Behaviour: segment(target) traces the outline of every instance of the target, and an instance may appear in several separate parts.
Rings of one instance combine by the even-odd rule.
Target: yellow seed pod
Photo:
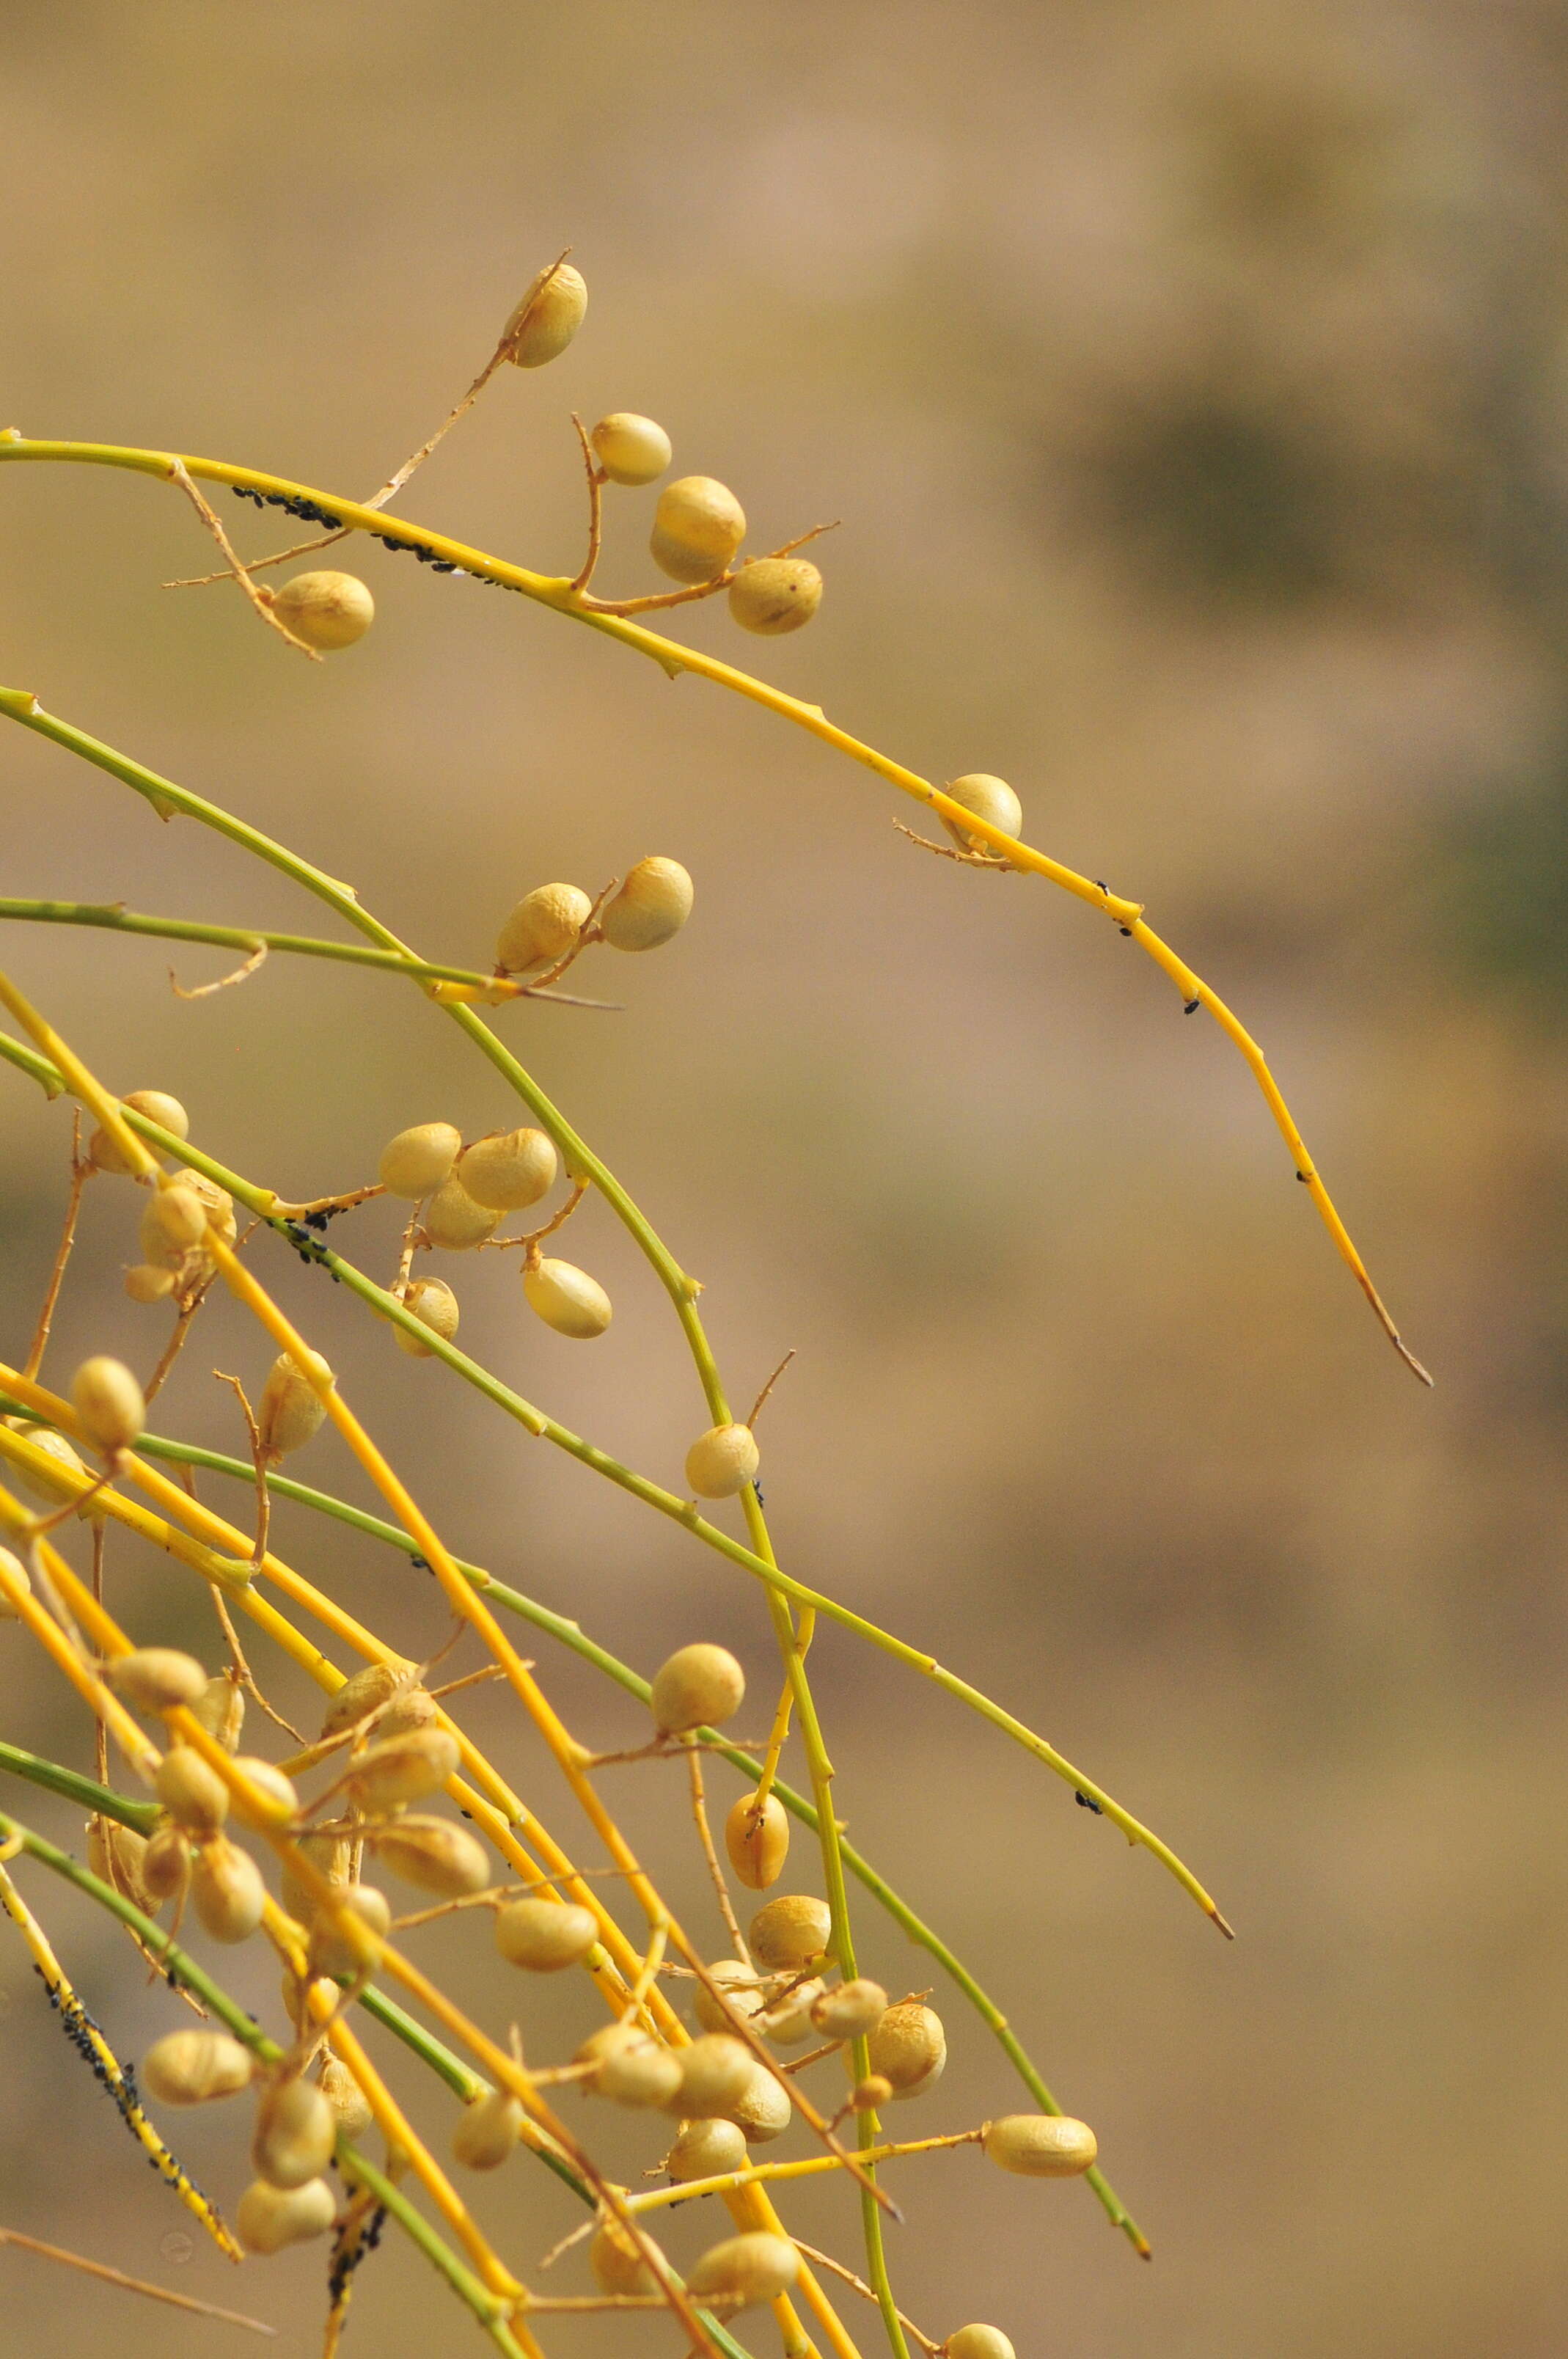
[[[555,360],[568,346],[585,317],[589,293],[581,275],[570,264],[562,262],[537,275],[508,321],[502,340],[509,345],[507,358],[520,367],[536,367]]]
[[[600,2027],[584,2039],[574,2053],[573,2063],[594,2068],[590,2080],[606,2060],[615,2056],[652,2044],[648,2032],[633,2023],[617,2021]]]
[[[275,1360],[264,1386],[257,1415],[263,1449],[270,1455],[284,1456],[307,1443],[319,1429],[328,1412],[310,1380],[290,1354],[285,1352]],[[332,1372],[322,1356],[312,1352],[306,1355],[319,1381],[330,1386],[334,1382]]]
[[[14,1470],[16,1484],[28,1497],[54,1506],[75,1496],[81,1486],[91,1480],[86,1465],[67,1438],[54,1430],[15,1419],[6,1421],[38,1451],[59,1466],[65,1475],[77,1477],[77,1481],[55,1481],[47,1470],[17,1465]]]
[[[460,1182],[473,1201],[488,1209],[503,1212],[524,1210],[537,1202],[555,1183],[558,1168],[556,1148],[546,1134],[536,1129],[524,1127],[482,1138],[466,1150],[458,1168]]]
[[[183,1142],[189,1136],[189,1120],[184,1106],[171,1095],[156,1090],[140,1090],[128,1093],[122,1102],[124,1107],[138,1113]],[[109,1134],[102,1128],[95,1128],[89,1140],[88,1158],[97,1171],[126,1177],[131,1169]]]
[[[402,1735],[437,1724],[439,1720],[439,1707],[432,1695],[422,1687],[411,1685],[405,1688],[381,1712],[374,1724],[374,1733],[377,1737]]]
[[[685,1471],[687,1485],[697,1497],[719,1499],[735,1496],[756,1476],[761,1456],[750,1427],[733,1423],[711,1428],[696,1440],[687,1453]]]
[[[251,1855],[220,1834],[204,1843],[197,1852],[191,1871],[191,1896],[197,1917],[211,1939],[233,1945],[250,1939],[260,1924],[266,1895],[259,1869]]]
[[[226,2033],[207,2029],[181,2029],[164,2036],[145,2054],[140,2070],[141,2085],[161,2104],[187,2105],[225,2098],[249,2087],[254,2073],[254,2060],[247,2049]]]
[[[297,1851],[330,1883],[338,1886],[348,1883],[351,1845],[345,1835],[305,1833],[297,1837]],[[286,1864],[282,1872],[281,1897],[286,1910],[302,1925],[310,1925],[317,1914],[318,1903],[310,1888]]]
[[[457,2162],[470,2169],[488,2170],[501,2167],[516,2148],[524,2125],[524,2109],[515,2098],[503,2091],[494,2091],[468,2105],[457,2123],[452,2138],[452,2150]]]
[[[946,784],[943,792],[965,808],[1015,838],[1021,834],[1022,821],[1022,803],[1013,789],[1003,780],[989,774],[968,774]],[[943,815],[943,826],[960,849],[997,857],[995,848],[982,836],[970,832]]]
[[[731,618],[741,627],[759,636],[782,636],[801,628],[813,618],[821,602],[824,581],[817,568],[807,560],[785,557],[751,560],[740,569],[729,591],[728,602]]]
[[[367,633],[374,618],[374,601],[367,586],[358,578],[341,571],[319,570],[294,576],[272,598],[272,610],[294,636],[318,651],[336,651],[355,643]]]
[[[658,500],[650,547],[655,562],[668,576],[687,585],[708,582],[724,571],[739,549],[747,529],[744,512],[731,492],[714,479],[694,474],[666,484]]]
[[[655,1723],[662,1734],[687,1734],[704,1724],[719,1724],[734,1715],[745,1694],[745,1680],[741,1665],[728,1650],[715,1644],[697,1642],[680,1648],[665,1661],[654,1677],[649,1701]]]
[[[582,1906],[528,1897],[511,1902],[497,1911],[494,1921],[494,1941],[499,1953],[511,1964],[534,1972],[555,1972],[578,1963],[589,1955],[600,1937],[593,1913]]]
[[[405,1309],[444,1342],[452,1342],[460,1323],[460,1308],[457,1297],[449,1287],[438,1278],[422,1278],[412,1283],[403,1299]],[[393,1326],[392,1333],[398,1347],[411,1356],[434,1357],[432,1347],[400,1324]]]
[[[168,1647],[144,1647],[114,1658],[103,1666],[105,1681],[136,1709],[150,1714],[193,1703],[206,1688],[208,1676],[203,1667],[189,1655]]]
[[[925,2092],[940,2076],[947,2058],[944,2027],[935,2011],[922,2003],[908,2000],[887,2009],[869,2035],[870,2067],[891,2082],[895,2098],[908,2098]]]
[[[279,2189],[298,2189],[319,2176],[330,2162],[335,2147],[338,2122],[330,2104],[315,2082],[290,2077],[266,2089],[259,2106],[252,2147],[252,2162],[260,2179]]]
[[[455,1736],[443,1728],[434,1725],[378,1741],[354,1760],[347,1789],[358,1808],[376,1811],[397,1809],[426,1799],[439,1790],[457,1773],[461,1755]]]
[[[794,2286],[799,2276],[800,2257],[794,2244],[784,2236],[765,2231],[752,2231],[727,2238],[703,2254],[687,2275],[687,2289],[697,2299],[714,2300],[721,2299],[743,2309],[772,2301]]]
[[[359,2139],[371,2126],[374,2118],[371,2105],[349,2068],[336,2057],[329,2058],[321,2068],[319,2084],[323,2097],[330,2107],[339,2135],[351,2142]]]
[[[975,2323],[961,2327],[947,2338],[942,2348],[944,2359],[1016,2359],[1014,2347],[1010,2338],[1000,2329],[989,2324]]]
[[[747,2160],[746,2139],[736,2123],[721,2118],[700,2118],[690,2121],[679,2135],[665,2158],[665,2169],[672,2180],[679,2182],[715,2177],[744,2168]]]
[[[446,1122],[432,1122],[408,1127],[393,1137],[383,1150],[378,1164],[378,1179],[389,1193],[409,1201],[418,1201],[434,1192],[449,1177],[461,1147],[460,1133]]]
[[[888,2010],[888,1996],[881,1985],[867,1978],[860,1978],[826,1991],[813,2000],[810,2012],[813,2027],[825,2038],[849,2039],[869,2034]]]
[[[1061,2177],[1080,2175],[1094,2164],[1098,2152],[1098,2140],[1087,2125],[1070,2116],[1016,2114],[998,2118],[984,2125],[981,2143],[985,2155],[1000,2168],[1020,2176]]]
[[[71,1398],[86,1439],[103,1455],[112,1459],[135,1444],[146,1426],[146,1402],[138,1382],[123,1362],[102,1354],[81,1363],[71,1380]]]
[[[589,2083],[595,2093],[607,2100],[631,2109],[673,2108],[682,2083],[682,2064],[673,2051],[644,2036],[638,2044],[605,2056]]]
[[[795,2046],[812,2037],[816,2028],[811,2011],[815,2003],[826,1994],[822,1979],[814,1977],[792,1985],[782,1997],[773,2002],[757,2020],[757,2027],[770,2042],[781,2046]]]
[[[858,2083],[851,2093],[851,2109],[858,2114],[878,2111],[892,2100],[893,2093],[891,2082],[881,2074],[871,2074]]]
[[[296,1788],[287,1775],[270,1761],[259,1756],[235,1756],[234,1767],[276,1806],[279,1816],[292,1819],[298,1813],[299,1804]]]
[[[441,1185],[426,1206],[424,1226],[429,1245],[442,1250],[468,1250],[477,1248],[499,1226],[500,1213],[475,1203],[455,1173]]]
[[[237,1680],[222,1673],[208,1680],[202,1692],[189,1707],[198,1722],[231,1756],[236,1753],[243,1723],[245,1706],[244,1693]]]
[[[362,1971],[367,1961],[364,1946],[323,1908],[314,1918],[310,1933],[308,1963],[311,1975],[350,1980]],[[335,1894],[343,1909],[368,1931],[383,1940],[390,1931],[392,1912],[386,1896],[377,1887],[362,1883],[345,1883]]]
[[[826,1951],[832,1922],[827,1903],[813,1896],[785,1895],[764,1905],[751,1919],[749,1943],[760,1966],[776,1972],[792,1972],[819,1961]]]
[[[177,1824],[193,1835],[209,1835],[223,1823],[229,1810],[229,1791],[222,1778],[192,1746],[181,1743],[171,1747],[159,1765],[153,1781],[157,1797]]]
[[[196,1190],[176,1181],[147,1196],[139,1223],[140,1244],[146,1263],[171,1270],[178,1267],[188,1253],[202,1242],[207,1229],[207,1206]]]
[[[762,2062],[753,2061],[752,2079],[745,2093],[727,2108],[727,2114],[741,2129],[748,2144],[768,2143],[788,2128],[793,2110],[788,2090]]]
[[[725,2115],[730,2106],[742,2099],[750,2087],[756,2060],[744,2043],[730,2033],[721,2032],[702,2035],[679,2052],[680,2082],[677,2110],[687,2118],[698,2119]]]
[[[682,929],[692,910],[695,888],[689,874],[677,861],[654,854],[638,861],[600,913],[599,922],[605,941],[622,951],[641,952],[662,946]]]
[[[393,1666],[373,1661],[347,1680],[331,1699],[323,1716],[321,1733],[324,1738],[341,1734],[388,1703],[399,1688],[401,1675]]]
[[[329,2182],[319,2177],[300,2187],[284,2190],[260,2180],[252,2183],[241,2198],[234,2219],[241,2243],[254,2255],[273,2255],[294,2243],[310,2240],[329,2232],[336,2217],[336,2201]]]
[[[171,1270],[148,1265],[136,1265],[126,1269],[124,1280],[124,1292],[132,1300],[143,1305],[148,1305],[168,1298],[175,1290],[176,1277]]]
[[[184,1891],[189,1874],[189,1846],[183,1831],[173,1824],[157,1829],[147,1843],[142,1866],[143,1879],[155,1905],[148,1913],[157,1913],[157,1908]]]
[[[574,944],[593,907],[589,895],[575,886],[556,881],[533,889],[514,907],[500,931],[496,947],[496,963],[504,973],[514,973],[560,959]]]
[[[14,1552],[0,1546],[0,1565],[11,1584],[24,1593],[30,1593],[32,1584],[27,1569]],[[0,1619],[20,1619],[18,1609],[11,1601],[5,1589],[0,1586]]]
[[[633,487],[649,484],[666,470],[673,457],[670,438],[655,421],[635,413],[617,412],[607,415],[596,423],[589,439],[607,479],[619,485]]]
[[[612,2296],[646,2296],[659,2292],[658,2279],[624,2229],[616,2222],[609,2221],[596,2234],[589,2246],[589,2262],[594,2279],[603,2292]]]
[[[752,1890],[766,1890],[778,1880],[787,1857],[790,1838],[788,1816],[774,1794],[771,1792],[759,1809],[754,1793],[743,1794],[731,1808],[726,1819],[725,1843],[731,1867],[741,1884]]]
[[[604,1332],[612,1319],[612,1305],[605,1290],[587,1273],[562,1259],[545,1257],[524,1274],[524,1292],[530,1307],[555,1332],[571,1340],[592,1340]]]
[[[366,1843],[392,1874],[439,1897],[455,1897],[482,1890],[489,1880],[489,1858],[476,1837],[449,1821],[410,1818],[366,1832]]]
[[[147,1840],[115,1821],[95,1816],[87,1822],[87,1852],[89,1867],[97,1875],[149,1914],[157,1913],[162,1897],[155,1893],[146,1879]]]
[[[766,1993],[754,1969],[731,1957],[714,1962],[707,1970],[708,1978],[723,1995],[719,1999],[700,1982],[693,2001],[697,2020],[705,2030],[715,2033],[731,2031],[734,2018],[749,2019],[759,2014],[766,2003]]]

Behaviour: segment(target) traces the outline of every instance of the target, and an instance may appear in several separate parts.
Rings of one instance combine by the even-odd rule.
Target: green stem
[[[129,1125],[159,1151],[206,1175],[276,1228],[384,1318],[417,1337],[428,1355],[441,1360],[532,1434],[547,1440],[675,1522],[794,1604],[822,1614],[949,1693],[1028,1751],[1089,1802],[1131,1843],[1149,1850],[1228,1938],[1231,1930],[1206,1889],[1166,1843],[1035,1732],[925,1652],[780,1570],[772,1556],[749,1549],[697,1513],[695,1503],[666,1491],[553,1419],[418,1321],[403,1304],[332,1249],[289,1227],[274,1211],[279,1200],[132,1109],[121,1108]],[[31,1077],[52,1096],[64,1085],[54,1067],[31,1048],[0,1033],[0,1056]],[[791,1677],[804,1686],[804,1669],[791,1660]]]
[[[114,904],[102,905],[0,897],[0,919],[52,923],[104,929],[132,935],[227,947],[250,954],[260,949],[363,965],[424,981],[448,982],[490,992],[498,982],[495,974],[422,961],[409,953],[365,944],[339,942],[260,929],[243,929],[137,914]],[[524,985],[515,995],[552,1001],[552,993],[530,993]],[[562,997],[557,1005],[582,1005]]]
[[[0,430],[0,461],[103,464],[178,482],[183,473],[296,506],[303,500],[346,529],[368,531],[390,547],[421,549],[448,567],[512,589],[648,657],[672,679],[687,672],[773,712],[981,842],[1011,869],[1038,875],[1099,912],[1136,942],[1179,992],[1189,1011],[1203,1006],[1245,1061],[1331,1239],[1400,1359],[1428,1386],[1433,1380],[1404,1343],[1330,1196],[1260,1048],[1229,1007],[1143,919],[1143,905],[1124,898],[967,810],[946,792],[829,721],[823,711],[704,652],[665,638],[629,618],[595,611],[572,579],[540,575],[374,509],[282,478],[221,462],[125,447],[25,438],[16,429]],[[0,703],[22,719],[32,699],[24,691],[0,691]]]
[[[162,1814],[157,1803],[137,1801],[119,1794],[83,1775],[7,1743],[0,1742],[0,1767],[96,1815],[112,1818],[144,1837],[151,1835]]]
[[[910,1938],[939,1964],[995,2037],[1027,2090],[1045,2113],[1064,2111],[996,2004],[952,1951],[855,1847],[840,1836],[838,1850],[844,1865]],[[651,1683],[584,1632],[580,1625],[461,1559],[454,1559],[459,1570],[493,1604],[516,1615],[567,1647],[646,1707]],[[408,1555],[407,1537],[400,1528],[336,1497],[278,1473],[270,1478],[273,1491]],[[152,1457],[219,1473],[247,1485],[254,1481],[254,1469],[234,1458],[172,1440],[144,1434],[137,1447]],[[1113,2224],[1122,2229],[1141,2256],[1149,2256],[1148,2241],[1098,2168],[1086,2179]],[[697,1736],[754,1786],[762,1767],[756,1756],[712,1728],[702,1728]],[[816,1805],[780,1779],[773,1788],[785,1810],[815,1832],[819,1825]],[[75,1781],[88,1805],[118,1816],[121,1799],[84,1779]],[[450,2086],[465,2096],[480,2084],[477,2077],[443,2049],[440,2054],[456,2071],[442,2071]],[[406,2037],[399,2024],[409,2024],[419,2038],[407,2044],[440,2048],[380,1994],[388,2027]],[[134,1803],[124,1806],[139,1812],[146,1806]]]
[[[124,1897],[42,1836],[0,1812],[0,1841],[16,1840],[22,1850],[126,1924],[162,1965],[168,1977],[189,1989],[232,2034],[265,2064],[277,2064],[285,2054],[281,2047],[261,2031],[250,2015],[156,1923]],[[344,2169],[363,2180],[395,2214],[418,2247],[457,2291],[508,2359],[524,2359],[492,2297],[434,2230],[354,2147],[340,2139],[338,2156]]]

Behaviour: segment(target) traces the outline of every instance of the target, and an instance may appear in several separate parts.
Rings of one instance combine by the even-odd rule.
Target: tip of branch
[[[1429,1388],[1434,1388],[1434,1379],[1428,1370],[1402,1342],[1397,1333],[1391,1335],[1390,1339],[1400,1358],[1422,1383]]]
[[[1219,1909],[1211,1903],[1208,1910],[1211,1919],[1227,1940],[1234,1940],[1236,1937],[1235,1931]]]

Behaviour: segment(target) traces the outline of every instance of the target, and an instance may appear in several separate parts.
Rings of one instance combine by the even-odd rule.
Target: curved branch
[[[389,548],[413,549],[429,562],[508,587],[649,656],[672,678],[687,671],[765,706],[988,843],[1021,871],[1038,874],[1109,918],[1171,977],[1190,1013],[1195,1002],[1216,1019],[1249,1066],[1324,1223],[1390,1342],[1411,1371],[1429,1386],[1432,1377],[1405,1344],[1319,1174],[1260,1048],[1221,998],[1143,920],[1142,908],[979,818],[925,779],[827,721],[823,711],[702,652],[663,637],[626,616],[594,611],[570,579],[539,574],[374,509],[278,476],[222,462],[123,446],[36,440],[0,430],[0,460],[103,464],[178,483],[182,471],[337,527],[371,532]],[[0,704],[15,711],[19,692],[0,690]]]

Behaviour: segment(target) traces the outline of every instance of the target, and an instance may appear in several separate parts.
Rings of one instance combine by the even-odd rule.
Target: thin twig
[[[168,978],[172,991],[180,1000],[194,1001],[242,983],[257,971],[268,955],[268,944],[259,940],[243,963],[220,978],[200,986],[186,987],[179,983],[173,968],[168,969]]]
[[[291,645],[312,661],[322,662],[323,657],[291,632],[276,612],[271,593],[257,589],[232,544],[220,518],[197,485],[181,460],[173,461],[173,479],[187,495],[218,544],[231,573],[262,618]]]
[[[264,1713],[297,1745],[304,1746],[308,1741],[273,1707],[257,1682],[245,1656],[222,1592],[216,1583],[209,1583],[209,1594],[226,1637],[238,1685],[243,1692],[253,1698]]]
[[[587,592],[600,553],[602,519],[602,487],[606,478],[604,472],[597,463],[588,432],[579,415],[574,411],[570,414],[581,446],[588,483],[589,505],[589,524],[587,551],[584,563],[572,584],[573,591],[580,594]]]
[[[79,1106],[73,1113],[73,1133],[71,1155],[71,1185],[60,1240],[24,1369],[29,1380],[36,1378],[46,1349],[65,1273],[74,1244],[76,1228],[83,1190],[92,1165],[81,1153],[81,1117]]]
[[[503,334],[483,368],[436,431],[410,455],[385,483],[361,506],[377,510],[397,493],[459,420],[471,408],[501,364],[508,359],[533,310],[571,251],[569,246],[538,277],[528,303],[510,334]],[[241,567],[243,573],[251,574],[330,546],[348,537],[352,527],[344,527]],[[165,582],[164,587],[205,586],[228,577],[223,572]]]
[[[748,1428],[754,1428],[762,1409],[779,1379],[796,1354],[796,1347],[791,1347],[763,1386],[745,1423]]]
[[[667,609],[706,599],[731,586],[743,568],[730,567],[705,582],[673,592],[654,593],[622,601],[602,601],[579,592],[573,601],[582,612],[625,618],[647,612]],[[806,532],[765,553],[768,560],[782,559],[818,537],[839,527],[839,518],[812,527]]]
[[[713,1841],[707,1811],[699,1747],[688,1735],[685,1742],[689,1775],[693,1814],[700,1843],[718,1900],[719,1907],[738,1958],[748,1966],[752,1964],[751,1955],[733,1909],[723,1871]]]
[[[522,1248],[530,1259],[537,1257],[538,1248],[545,1240],[563,1227],[579,1207],[591,1184],[585,1179],[575,1181],[568,1200],[546,1223],[535,1231],[510,1238],[481,1240],[479,1250]]]
[[[186,1341],[192,1322],[213,1282],[213,1273],[200,1280],[192,1293],[179,1304],[174,1327],[163,1353],[143,1389],[145,1401],[150,1404],[163,1386]]]
[[[268,1453],[264,1445],[258,1422],[241,1381],[236,1377],[214,1369],[215,1379],[232,1386],[239,1402],[247,1428],[254,1467],[257,1499],[256,1527],[250,1569],[258,1571],[265,1561],[270,1524],[270,1494],[268,1484]]]
[[[797,2238],[794,2238],[796,2248],[802,2256],[832,2273],[874,2303],[878,2299],[873,2289],[843,2264]],[[942,2346],[925,2334],[901,2310],[895,2312],[899,2321],[935,2359],[940,2359]]]
[[[135,2278],[109,2266],[46,2243],[15,2230],[0,2227],[0,2243],[79,2270],[120,2288],[221,2322],[229,2323],[268,2337],[275,2337],[279,2331],[272,2325],[208,2302]]]
[[[986,853],[965,851],[937,843],[915,832],[900,821],[891,821],[896,831],[918,846],[935,855],[957,863],[1005,873],[1015,873],[1011,863],[1004,858]]]

